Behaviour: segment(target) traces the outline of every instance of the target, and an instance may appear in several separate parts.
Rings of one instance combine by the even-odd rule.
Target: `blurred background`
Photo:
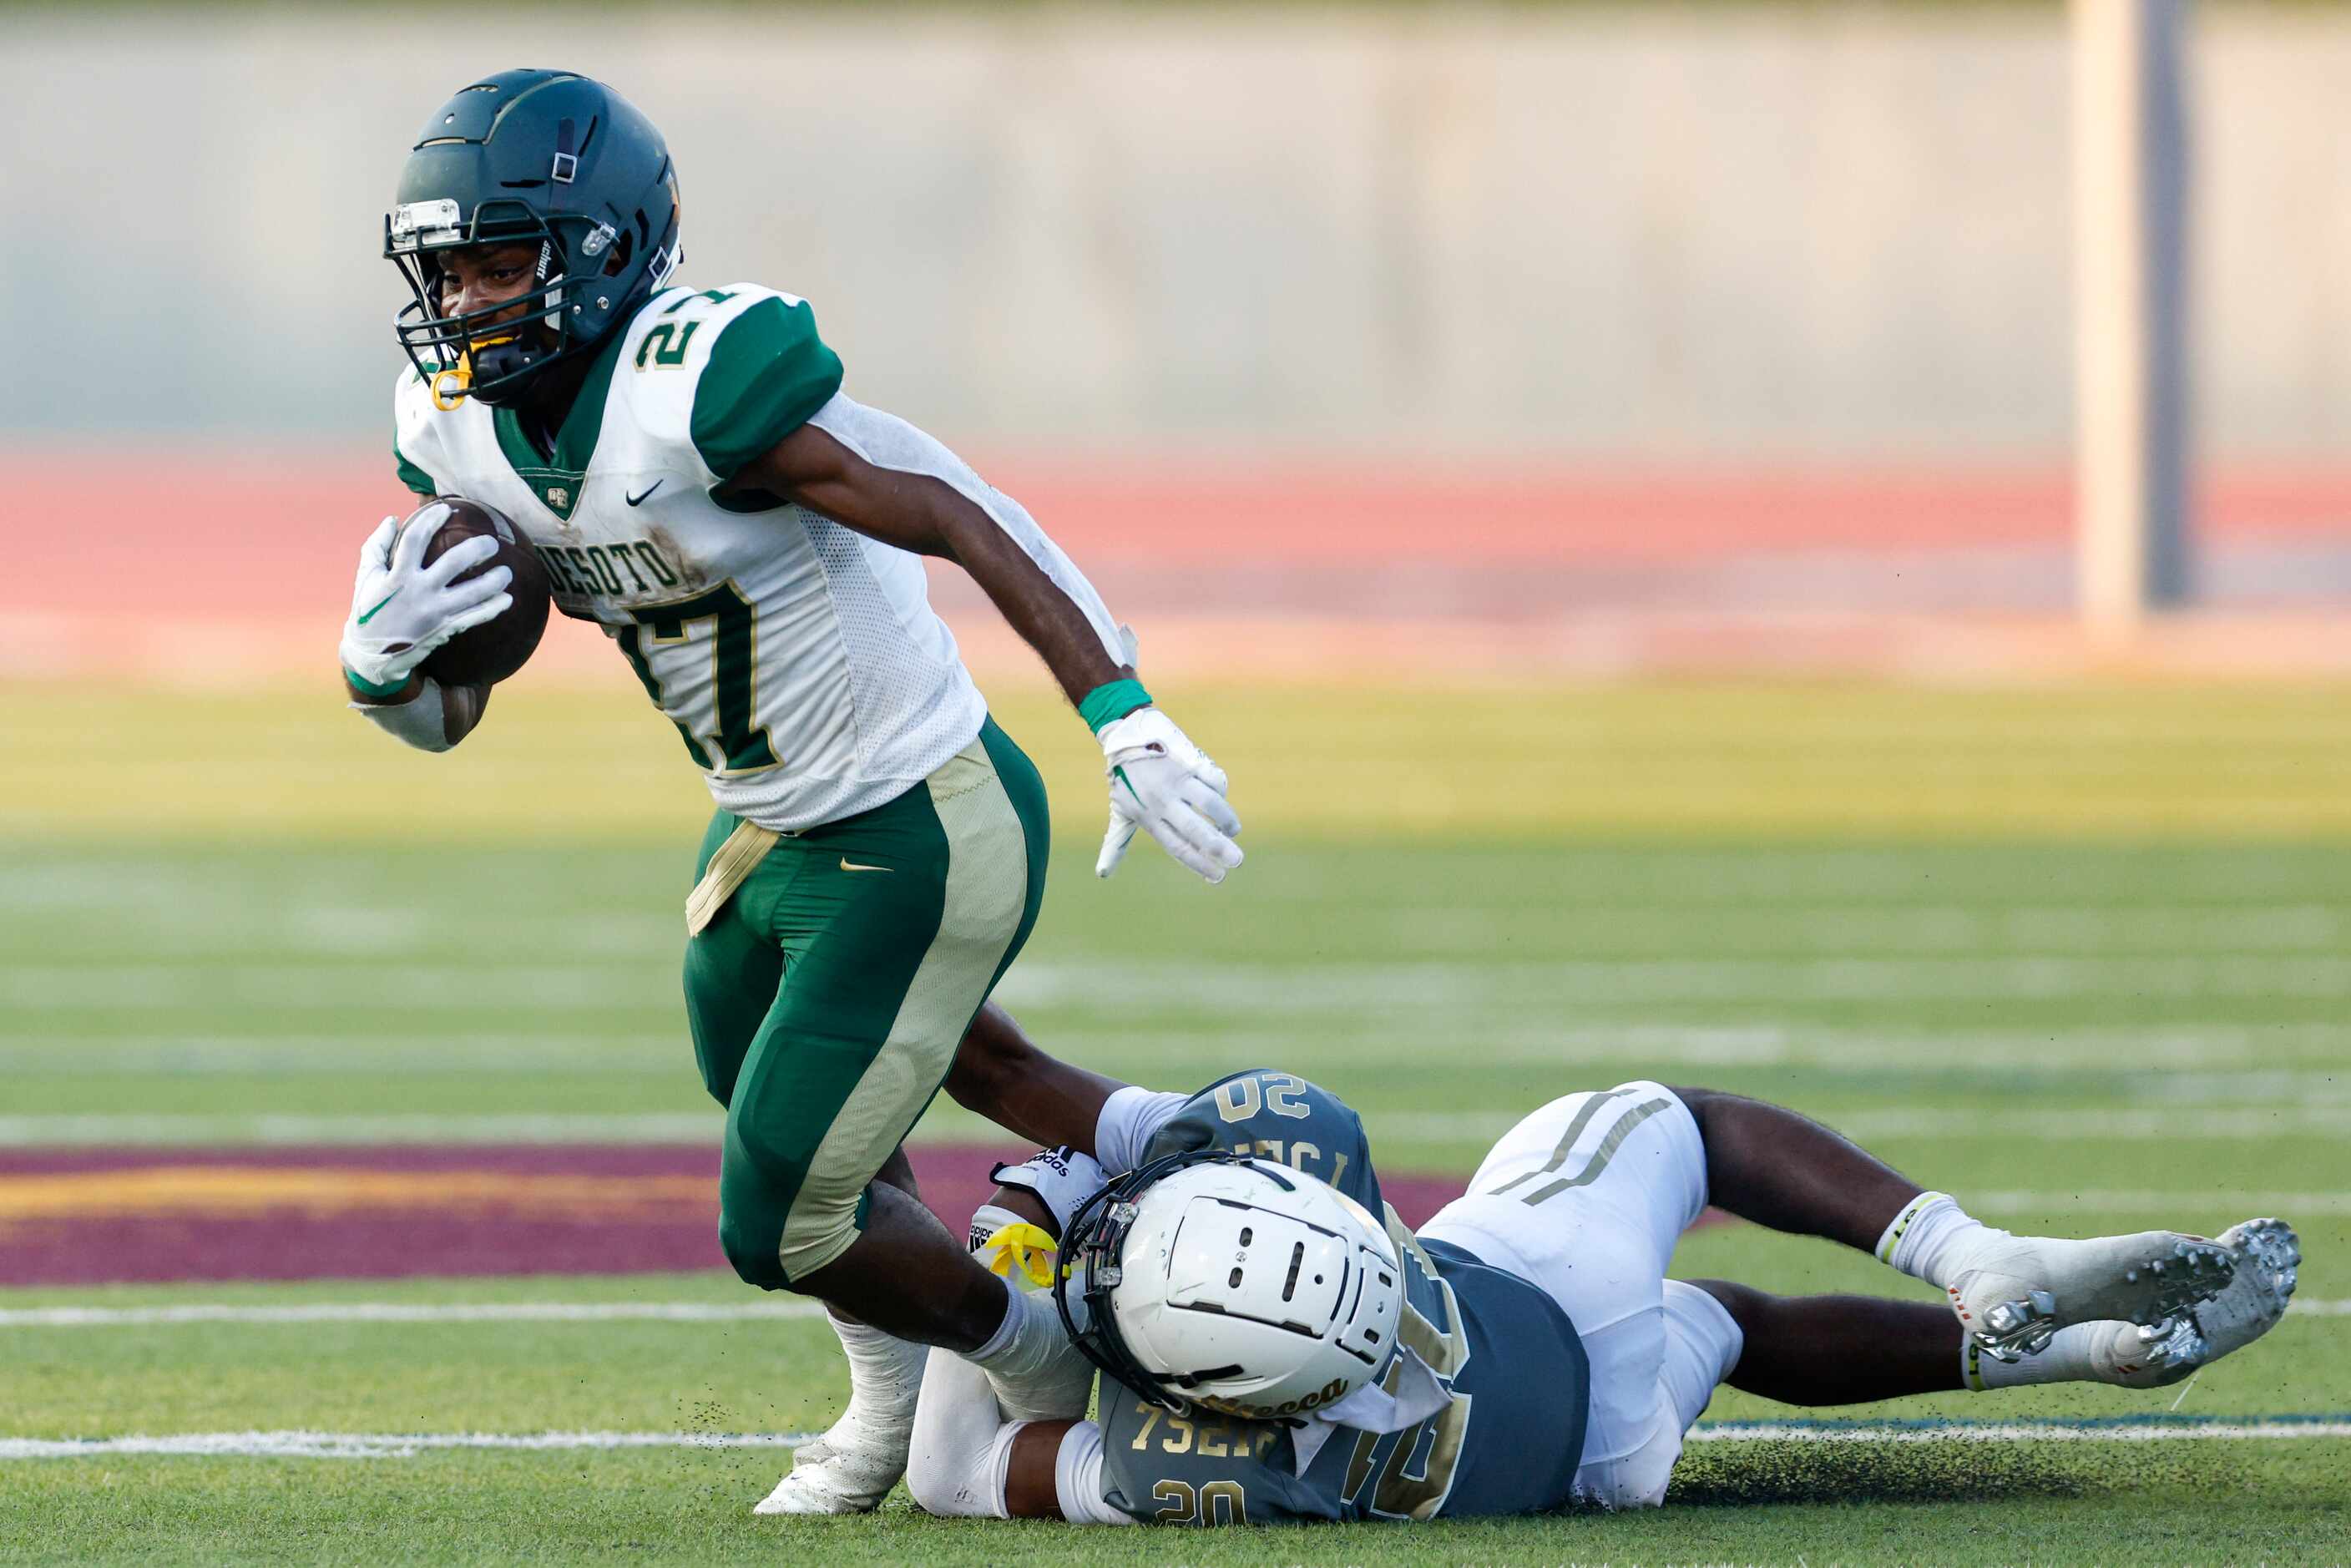
[[[1251,860],[1213,892],[1147,852],[1108,885],[1088,876],[1102,795],[1093,744],[963,580],[935,586],[999,715],[1049,773],[1060,842],[1043,920],[1003,995],[1051,1048],[1164,1087],[1269,1060],[1314,1073],[1363,1106],[1393,1167],[1457,1179],[1515,1113],[1557,1092],[1635,1076],[1719,1082],[1821,1113],[2004,1222],[2086,1231],[2285,1211],[2340,1244],[2351,1114],[2351,8],[2211,5],[1387,5],[0,8],[0,335],[17,367],[0,396],[0,1282],[78,1299],[105,1281],[711,1269],[716,1117],[692,1070],[674,977],[704,789],[602,638],[562,625],[457,753],[408,754],[341,707],[332,660],[357,543],[402,497],[388,451],[397,275],[379,256],[382,211],[422,117],[476,75],[528,62],[603,76],[664,128],[682,173],[689,278],[760,281],[807,296],[858,397],[925,425],[1029,505],[1140,632],[1151,686],[1229,770]],[[295,1379],[256,1406],[227,1383],[181,1413],[221,1425],[335,1424]],[[1884,1282],[1725,1233],[1691,1243],[1766,1281]],[[925,1123],[925,1180],[970,1177],[977,1123],[944,1106]],[[63,1361],[53,1403],[23,1405],[27,1430],[68,1429],[110,1366]],[[2305,1295],[2351,1298],[2351,1274],[2314,1249]],[[2351,1398],[2239,1385],[2246,1410]],[[731,1279],[695,1272],[659,1288],[732,1300]],[[122,1418],[165,1421],[122,1384]]]
[[[1537,670],[1593,676],[1679,668],[2005,675],[2078,669],[2075,476],[2085,310],[2130,297],[2126,271],[2078,240],[2112,208],[2119,164],[2084,166],[2080,32],[2060,5],[1274,5],[746,7],[5,9],[9,202],[0,287],[19,373],[0,385],[12,574],[0,593],[0,672],[244,681],[319,664],[340,605],[350,541],[396,496],[384,458],[397,277],[375,254],[401,153],[438,94],[498,62],[549,59],[613,80],[665,130],[680,165],[691,276],[765,281],[810,298],[860,397],[932,428],[1033,507],[1150,639],[1155,666]],[[2140,643],[2132,666],[2342,668],[2351,574],[2351,210],[2346,207],[2351,15],[2333,6],[2167,6],[2182,54],[2179,305],[2193,621]],[[981,658],[1008,651],[960,581],[940,585]]]

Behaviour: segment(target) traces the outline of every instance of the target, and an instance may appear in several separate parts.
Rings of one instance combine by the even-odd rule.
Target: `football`
[[[550,608],[550,589],[544,565],[510,519],[490,507],[457,497],[442,497],[427,502],[405,518],[401,528],[427,527],[436,528],[422,558],[427,565],[465,538],[486,534],[499,541],[496,556],[463,575],[468,579],[502,564],[512,570],[511,606],[492,621],[460,633],[424,659],[420,670],[444,687],[493,685],[509,678],[527,663],[543,636]]]

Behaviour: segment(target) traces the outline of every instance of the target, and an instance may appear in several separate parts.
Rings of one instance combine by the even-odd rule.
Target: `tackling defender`
[[[1072,1378],[1050,1418],[1011,1419],[985,1375],[945,1352],[935,1354],[919,1407],[908,1486],[932,1513],[1196,1524],[1490,1515],[1660,1504],[1682,1442],[1719,1383],[1795,1405],[1820,1406],[2067,1380],[2158,1387],[2253,1341],[2281,1318],[2296,1282],[2297,1239],[2280,1220],[2247,1220],[2212,1241],[2161,1230],[2079,1242],[2015,1236],[1978,1224],[1949,1195],[1924,1191],[1845,1140],[1793,1113],[1734,1095],[1639,1082],[1553,1100],[1504,1134],[1460,1197],[1414,1234],[1384,1206],[1361,1121],[1334,1096],[1289,1073],[1238,1072],[1189,1097],[1123,1086],[1036,1053],[993,1005],[976,1027],[988,1055],[1033,1087],[1007,1104],[1025,1132],[1077,1146],[1010,1170],[973,1228],[988,1249],[1054,1281],[1078,1346],[1102,1371],[1098,1420],[1084,1420],[1085,1380]],[[1667,1279],[1676,1240],[1709,1202],[1762,1226],[1844,1242],[1945,1291],[1950,1307],[1853,1296],[1782,1298],[1729,1281]]]
[[[869,1510],[898,1480],[926,1343],[969,1352],[1013,1377],[1059,1347],[1059,1324],[973,1262],[918,1202],[900,1144],[946,1076],[964,1030],[1029,935],[1040,902],[1048,846],[1046,797],[1033,765],[994,723],[927,598],[921,555],[956,561],[1036,651],[1102,743],[1111,785],[1111,825],[1096,870],[1108,876],[1139,826],[1211,883],[1241,862],[1225,779],[1134,680],[1133,643],[1083,576],[1022,509],[924,432],[842,393],[843,370],[801,298],[756,285],[683,286],[676,175],[659,131],[608,87],[569,72],[514,69],[472,83],[432,112],[403,166],[383,248],[414,293],[395,328],[411,362],[395,385],[395,467],[418,496],[463,495],[505,512],[549,568],[557,608],[601,625],[704,773],[716,805],[686,907],[685,998],[705,1085],[727,1111],[720,1190],[722,1246],[744,1281],[826,1301],[852,1366],[852,1406],[760,1506],[763,1512]],[[444,689],[417,672],[429,653],[510,604],[504,566],[460,582],[496,548],[475,538],[423,565],[431,528],[385,521],[365,544],[340,653],[353,706],[410,746],[445,751],[483,716],[488,688]]]

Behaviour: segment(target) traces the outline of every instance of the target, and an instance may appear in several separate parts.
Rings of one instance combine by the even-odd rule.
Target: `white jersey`
[[[462,495],[503,511],[524,532],[549,567],[557,609],[601,623],[681,735],[720,808],[777,831],[799,831],[882,805],[924,779],[974,739],[987,714],[947,628],[930,607],[920,559],[771,496],[718,492],[747,465],[802,423],[814,423],[875,465],[936,476],[983,507],[1081,607],[1120,664],[1119,631],[1097,595],[1022,509],[914,426],[841,396],[841,363],[820,339],[805,301],[755,285],[696,291],[676,287],[656,292],[598,353],[550,454],[536,450],[512,413],[467,400],[445,409],[412,369],[395,388],[395,457],[402,480],[421,495]]]

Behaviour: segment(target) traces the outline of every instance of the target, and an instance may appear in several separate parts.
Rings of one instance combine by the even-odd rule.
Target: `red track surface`
[[[1252,570],[1419,563],[1456,568],[1670,565],[1745,553],[1806,550],[1863,551],[2063,545],[2071,492],[2063,470],[1727,471],[1253,465],[1202,471],[1007,463],[990,469],[1081,562]],[[272,616],[325,602],[340,611],[357,545],[379,514],[407,507],[380,455],[131,458],[99,450],[0,453],[0,537],[14,568],[0,590],[0,611],[194,617]],[[2351,537],[2351,469],[2236,470],[2220,476],[2207,496],[2206,518],[2217,538],[2307,540]]]
[[[1815,470],[1433,465],[1232,463],[1186,471],[1150,463],[989,463],[989,475],[1031,507],[1123,616],[1144,630],[1150,665],[1165,675],[1348,678],[1554,672],[1605,679],[1640,671],[1993,674],[2110,668],[2209,675],[2351,670],[2351,627],[2338,612],[2351,580],[2351,466],[2217,470],[2197,522],[2206,607],[2122,653],[2082,635],[2073,616],[2070,483],[2060,466]],[[0,576],[0,680],[109,679],[237,687],[319,677],[345,612],[352,555],[377,515],[408,507],[381,455],[151,454],[0,449],[0,538],[13,570]],[[967,578],[936,566],[933,597],[984,680],[1035,680],[1037,667]],[[576,625],[552,635],[534,661],[534,679],[622,681],[601,639]]]
[[[725,1267],[716,1235],[717,1151],[715,1145],[543,1145],[231,1149],[54,1149],[0,1151],[0,1287],[158,1281],[640,1272]],[[976,1145],[920,1145],[909,1150],[927,1201],[956,1234],[988,1191],[991,1162],[1020,1151]],[[1383,1184],[1389,1201],[1415,1225],[1459,1191],[1459,1182],[1399,1174]]]

